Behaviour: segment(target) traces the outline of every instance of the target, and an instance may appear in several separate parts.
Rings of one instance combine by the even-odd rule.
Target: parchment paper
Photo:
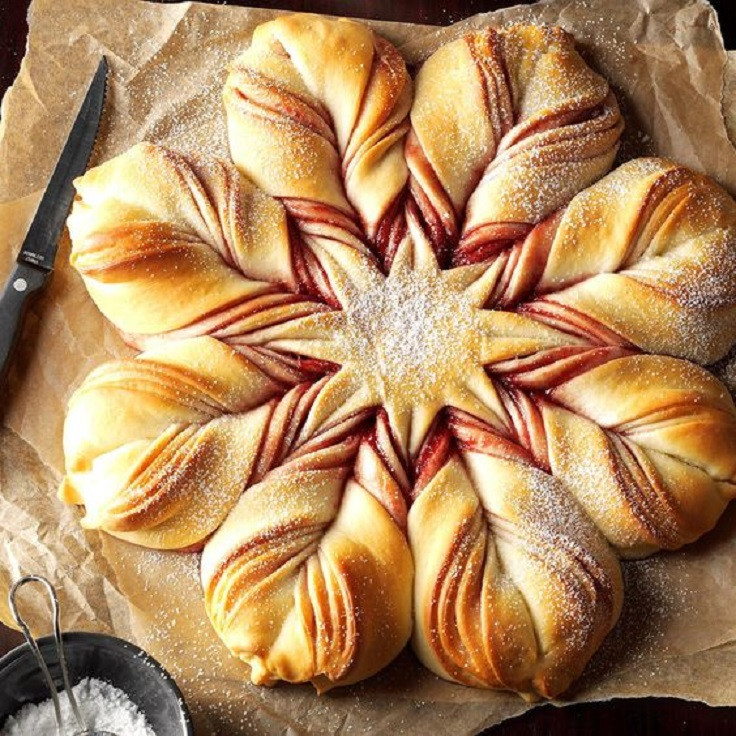
[[[65,628],[107,631],[137,641],[174,674],[192,709],[198,734],[293,733],[471,734],[531,707],[514,695],[468,689],[438,680],[406,653],[380,675],[359,686],[318,697],[308,685],[260,689],[244,683],[244,667],[229,656],[206,621],[198,580],[198,556],[151,552],[79,528],[76,511],[57,502],[55,492],[62,470],[61,430],[67,397],[90,369],[105,360],[129,352],[96,309],[67,262],[70,244],[64,235],[52,283],[27,319],[21,352],[12,372],[0,441],[0,620],[11,623],[5,600],[9,580],[21,574],[41,571],[60,588]],[[30,13],[28,50],[17,80],[4,99],[0,127],[0,278],[6,277],[101,52],[111,63],[110,87],[94,162],[99,163],[143,139],[226,154],[220,94],[224,65],[248,44],[253,28],[275,12],[191,4],[157,5],[131,0],[34,0]],[[708,173],[736,194],[736,153],[726,131],[736,129],[736,59],[727,59],[714,12],[703,0],[552,0],[533,6],[479,15],[446,28],[373,23],[415,65],[441,44],[471,28],[520,20],[559,23],[574,34],[587,59],[612,81],[628,125],[620,159],[657,151]],[[736,508],[729,509],[713,532],[684,551],[624,565],[627,587],[625,608],[621,621],[565,702],[628,696],[671,695],[718,704],[736,704]],[[24,600],[40,633],[48,610],[43,601],[30,594]],[[715,368],[736,392],[736,358]]]

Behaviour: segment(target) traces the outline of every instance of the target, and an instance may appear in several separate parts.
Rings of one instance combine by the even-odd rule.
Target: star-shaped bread
[[[96,368],[71,397],[65,430],[66,473],[60,496],[85,507],[82,523],[142,546],[200,552],[204,606],[228,650],[249,664],[253,683],[312,681],[320,691],[365,679],[387,665],[410,640],[419,659],[440,676],[468,686],[511,689],[527,697],[553,697],[568,688],[618,619],[623,592],[619,560],[684,546],[712,528],[736,489],[736,409],[725,387],[702,367],[722,357],[736,339],[736,203],[708,178],[665,159],[637,159],[612,169],[623,124],[611,88],[576,53],[572,39],[559,28],[520,26],[476,31],[435,51],[412,78],[395,47],[355,21],[286,15],[256,28],[251,46],[231,65],[223,93],[232,161],[144,143],[90,171],[77,182],[78,197],[69,221],[74,264],[96,305],[140,355]]]

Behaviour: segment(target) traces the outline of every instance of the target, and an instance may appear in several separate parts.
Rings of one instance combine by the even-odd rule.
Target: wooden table
[[[604,703],[571,705],[561,710],[548,704],[489,730],[485,736],[601,736],[651,736],[658,734],[669,736],[734,736],[736,732],[736,708],[711,708],[702,704],[663,698],[646,698],[638,700],[621,700]],[[493,10],[513,3],[502,0],[344,0],[278,0],[274,2],[250,0],[230,3],[269,8],[278,8],[399,21],[446,25],[478,12]],[[0,96],[5,90],[17,73],[24,50],[27,31],[25,17],[29,0],[0,0]],[[730,6],[733,0],[713,0],[714,4],[721,14],[721,24],[727,47],[736,49],[736,24],[728,24],[722,10]],[[0,656],[22,641],[20,635],[0,625]]]

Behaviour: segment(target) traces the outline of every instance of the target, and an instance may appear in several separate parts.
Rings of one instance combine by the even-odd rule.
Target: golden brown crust
[[[713,181],[665,159],[638,159],[628,162],[573,199],[544,237],[548,243],[543,269],[536,282],[526,285],[526,293],[513,296],[514,303],[534,295],[522,309],[555,326],[579,317],[598,330],[615,333],[620,343],[633,345],[644,351],[674,355],[708,365],[724,355],[736,339],[736,207],[734,200]],[[522,254],[526,244],[518,245]]]
[[[207,609],[214,626],[229,648],[251,666],[251,679],[257,684],[272,684],[280,679],[295,682],[312,681],[319,691],[361,680],[382,668],[404,647],[411,631],[411,557],[403,530],[382,503],[381,476],[390,478],[379,456],[351,425],[325,449],[301,451],[248,490],[228,518],[206,546],[202,561],[202,577]],[[358,479],[349,478],[358,451],[360,455]]]
[[[282,200],[307,238],[336,238],[360,250],[362,230],[370,241],[375,239],[390,208],[405,186],[407,173],[402,144],[409,127],[408,116],[413,87],[403,60],[395,48],[362,25],[345,19],[337,21],[307,14],[281,18],[258,27],[248,50],[232,63],[224,92],[232,159],[237,166],[264,191]]]
[[[572,38],[559,28],[519,25],[501,29],[486,28],[443,46],[424,63],[417,77],[415,100],[411,111],[412,130],[407,143],[407,161],[411,174],[411,188],[438,251],[452,249],[451,260],[457,264],[480,262],[508,242],[522,237],[536,224],[606,172],[613,163],[623,125],[618,107],[606,81],[590,69],[576,52]]]
[[[559,482],[532,466],[476,452],[453,454],[421,492],[409,515],[409,534],[415,561],[415,612],[414,647],[423,663],[442,676],[470,686],[511,689],[532,697],[539,694],[548,698],[568,688],[619,616],[623,586],[616,558]]]
[[[259,452],[259,437],[268,427],[268,400],[280,390],[276,383],[246,359],[213,338],[203,337],[171,344],[128,361],[107,364],[94,371],[71,397],[64,430],[66,474],[60,493],[63,501],[85,504],[86,513],[81,523],[88,528],[100,528],[135,543],[156,548],[184,548],[202,541],[220,525],[249,480]]]

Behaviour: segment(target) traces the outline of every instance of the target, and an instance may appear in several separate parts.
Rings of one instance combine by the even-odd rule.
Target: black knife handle
[[[32,298],[42,289],[48,276],[48,272],[24,263],[17,263],[6,284],[0,299],[0,385],[4,384],[8,374],[11,358],[19,337],[25,312]]]

